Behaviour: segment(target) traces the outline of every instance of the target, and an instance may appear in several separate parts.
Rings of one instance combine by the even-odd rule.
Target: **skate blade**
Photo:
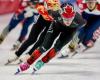
[[[8,62],[3,65],[9,65],[11,63],[8,59]]]
[[[91,48],[85,48],[85,49],[81,51],[84,52],[90,49]]]
[[[18,68],[17,71],[13,74],[16,75],[20,73],[20,70]]]
[[[19,63],[13,63],[13,60],[12,62],[8,60],[8,62],[4,64],[5,66],[10,65],[19,65]]]
[[[33,68],[33,72],[31,73],[32,75],[35,74],[35,73],[37,70]]]
[[[6,62],[8,63],[3,64],[5,65],[9,65],[11,63]]]
[[[70,56],[66,55],[67,56],[61,55],[61,56],[57,58],[61,59],[68,58]]]
[[[23,61],[20,59],[18,63],[17,62],[18,65],[22,63]]]
[[[72,55],[71,57],[75,56],[78,52],[76,50]]]

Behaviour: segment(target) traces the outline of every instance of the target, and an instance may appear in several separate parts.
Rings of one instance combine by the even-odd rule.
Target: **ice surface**
[[[18,66],[16,65],[11,65],[5,66],[4,64],[6,61],[9,55],[13,54],[15,52],[11,51],[10,52],[10,47],[11,48],[13,44],[16,40],[17,39],[20,32],[20,25],[18,25],[18,27],[10,33],[6,39],[0,46],[0,80],[100,80],[100,40],[98,40],[97,44],[96,42],[96,47],[95,47],[84,53],[80,53],[76,55],[76,56],[71,59],[54,59],[49,63],[47,64],[40,70],[33,75],[31,74],[32,70],[32,68],[27,71],[24,73],[18,75],[14,75],[15,72]],[[5,16],[0,16],[0,34],[3,29],[8,23],[12,15],[3,15]]]

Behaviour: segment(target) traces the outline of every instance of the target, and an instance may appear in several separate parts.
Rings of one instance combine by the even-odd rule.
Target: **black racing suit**
[[[20,57],[23,53],[30,45],[34,44],[34,46],[32,47],[32,49],[30,50],[30,52],[29,52],[30,56],[31,54],[34,51],[34,49],[36,49],[38,46],[40,46],[42,43],[44,39],[44,37],[47,31],[51,22],[51,21],[46,21],[46,20],[44,20],[42,16],[39,16],[38,20],[37,21],[33,26],[32,28],[28,38],[20,47],[18,50],[18,51],[15,52],[16,55],[19,57]],[[39,34],[41,33],[40,37],[39,37]],[[37,41],[37,38],[39,37],[38,41]],[[37,41],[37,42],[36,41]],[[34,43],[35,43],[35,44]]]
[[[27,63],[30,65],[36,61],[42,54],[48,50],[49,50],[50,54],[51,53],[50,56],[48,52],[46,55],[47,55],[46,59],[46,63],[47,62],[54,57],[55,53],[61,50],[61,48],[65,45],[70,41],[77,30],[85,24],[85,21],[82,17],[82,16],[77,13],[76,14],[70,26],[66,26],[63,22],[62,19],[63,21],[62,17],[59,16],[59,18],[52,22],[48,30],[46,36],[45,34],[45,38],[41,46],[34,50],[30,58],[28,58]],[[56,39],[59,34],[59,37],[56,41],[52,49],[49,48],[53,45],[55,39]],[[52,54],[53,52],[53,55],[51,55]]]
[[[52,24],[49,28],[45,37],[44,41],[40,47],[39,46],[39,50],[42,52],[40,53],[43,53],[49,49],[52,45],[57,36],[59,35],[59,37],[54,45],[55,50],[57,51],[62,50],[60,49],[70,41],[77,30],[85,24],[85,21],[79,13],[76,13],[75,17],[70,26],[67,26],[63,24],[63,21],[58,21],[60,20],[53,22],[52,23]]]

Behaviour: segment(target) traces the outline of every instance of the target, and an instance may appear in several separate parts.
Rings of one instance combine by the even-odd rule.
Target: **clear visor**
[[[74,18],[75,17],[69,18],[64,18],[63,16],[63,22],[66,26],[70,26]]]
[[[68,21],[72,21],[74,18],[75,17],[67,18],[63,17],[63,20]]]

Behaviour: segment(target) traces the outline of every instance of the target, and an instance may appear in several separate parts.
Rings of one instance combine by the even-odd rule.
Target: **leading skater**
[[[54,19],[51,26],[50,26],[46,35],[44,41],[41,46],[34,51],[31,56],[25,63],[21,64],[20,63],[20,68],[19,68],[17,73],[21,72],[19,71],[24,71],[28,69],[30,66],[31,65],[45,52],[51,47],[56,37],[59,35],[59,37],[54,45],[55,46],[51,49],[49,51],[45,57],[43,59],[41,63],[46,63],[52,59],[56,54],[57,52],[61,50],[61,48],[71,40],[74,34],[78,28],[83,26],[84,24],[85,26],[85,21],[81,16],[79,13],[75,12],[73,4],[67,3],[67,0],[66,3],[62,3],[60,9],[58,10],[59,12],[59,16],[56,18],[55,19],[53,15],[53,17]],[[56,14],[58,14],[57,12]],[[52,10],[51,11],[52,13]]]

